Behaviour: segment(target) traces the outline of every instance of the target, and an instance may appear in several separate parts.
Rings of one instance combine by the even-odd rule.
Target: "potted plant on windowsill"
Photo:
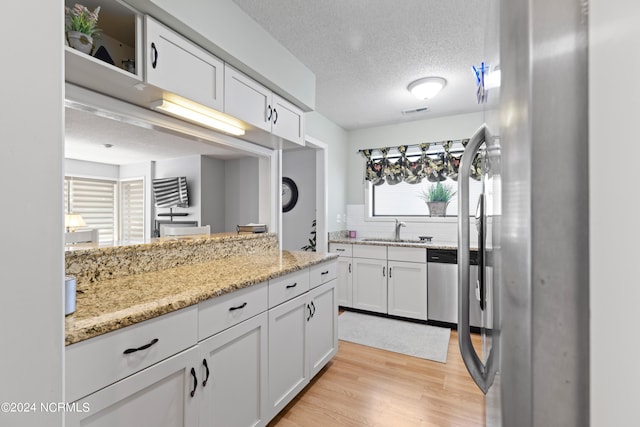
[[[68,45],[86,54],[90,54],[94,46],[93,39],[98,37],[101,31],[97,26],[98,16],[100,9],[99,5],[92,13],[87,7],[76,3],[73,8],[65,7],[65,27]]]
[[[419,195],[420,198],[425,201],[429,209],[430,216],[446,216],[446,212],[448,204],[456,193],[450,185],[444,185],[440,182],[437,182],[437,184],[431,185],[428,190],[423,190]]]

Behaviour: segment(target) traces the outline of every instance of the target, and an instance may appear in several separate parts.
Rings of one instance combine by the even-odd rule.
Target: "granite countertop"
[[[407,239],[399,241],[394,241],[391,239],[383,239],[377,240],[374,238],[331,238],[328,243],[355,244],[363,245],[384,246],[411,247],[419,248],[440,249],[452,249],[457,250],[459,246],[452,244],[441,243],[435,242],[424,242],[416,241],[419,239]],[[476,250],[477,248],[472,247],[471,250]]]
[[[338,255],[309,252],[269,251],[257,254],[238,255],[197,264],[187,265],[156,271],[79,284],[77,290],[76,311],[65,318],[65,344],[69,345],[146,320],[243,288],[332,259],[336,259]]]

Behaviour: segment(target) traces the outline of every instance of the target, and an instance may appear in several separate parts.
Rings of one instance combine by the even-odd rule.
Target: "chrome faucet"
[[[406,223],[402,222],[397,219],[395,219],[395,241],[400,241],[400,228],[402,227],[406,227]]]

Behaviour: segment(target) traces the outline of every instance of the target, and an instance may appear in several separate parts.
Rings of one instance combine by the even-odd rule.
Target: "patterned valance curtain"
[[[375,185],[387,184],[394,185],[403,182],[410,184],[416,184],[425,179],[431,182],[445,181],[448,177],[457,181],[459,165],[463,154],[456,155],[451,149],[455,141],[450,140],[436,143],[423,143],[416,146],[421,150],[418,154],[407,155],[408,145],[403,145],[396,147],[386,147],[360,150],[366,160],[365,169],[365,179]],[[476,180],[481,180],[481,158],[476,154],[471,169],[471,177]],[[442,145],[442,152],[428,153],[429,148],[435,145]],[[390,158],[389,153],[394,148],[399,152]],[[468,143],[469,139],[459,141],[465,148]],[[375,155],[377,151],[380,155]]]

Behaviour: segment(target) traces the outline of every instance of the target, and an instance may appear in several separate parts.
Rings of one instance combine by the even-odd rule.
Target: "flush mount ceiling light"
[[[419,79],[409,84],[407,89],[417,98],[423,100],[432,98],[437,95],[440,91],[446,84],[446,79],[439,77],[428,77]]]
[[[181,102],[180,104],[164,99],[153,102],[150,106],[152,109],[157,110],[172,116],[179,118],[236,136],[241,136],[245,134],[245,131],[240,124],[233,123],[225,116],[215,111],[196,104],[190,105],[184,105],[187,103]]]

